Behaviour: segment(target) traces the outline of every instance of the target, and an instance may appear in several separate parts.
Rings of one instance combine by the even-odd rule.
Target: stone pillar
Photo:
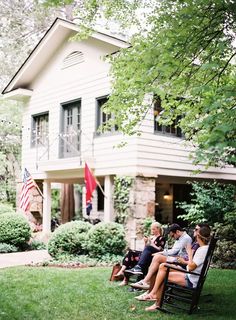
[[[113,196],[112,198],[113,190],[113,184],[111,176],[105,176],[104,183],[104,191],[105,195],[104,200],[104,222],[111,222],[113,219]]]
[[[51,231],[51,183],[47,181],[44,181],[43,184],[43,193],[44,197],[43,202],[43,234],[46,239],[49,235]]]
[[[155,211],[155,178],[136,177],[132,188],[130,192],[130,215],[127,222],[127,239],[130,244],[136,236],[136,249],[139,249],[138,241],[142,238],[141,227],[143,220],[147,217],[154,217]]]

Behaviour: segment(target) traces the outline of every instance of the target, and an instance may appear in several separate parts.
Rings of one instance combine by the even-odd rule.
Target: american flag
[[[26,212],[28,208],[30,203],[29,198],[29,191],[31,188],[36,186],[36,185],[33,179],[30,174],[25,167],[23,178],[23,183],[21,192],[20,197],[20,203],[19,207],[24,211]]]

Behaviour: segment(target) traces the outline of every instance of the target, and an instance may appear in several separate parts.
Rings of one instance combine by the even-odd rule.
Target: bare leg
[[[122,265],[122,266],[118,273],[117,272],[117,276],[122,275],[124,275],[124,271],[126,270],[126,266],[124,265]]]
[[[167,259],[167,257],[163,255],[158,254],[154,256],[152,262],[150,266],[147,274],[143,280],[146,283],[150,282],[152,277],[155,276],[155,275],[157,272],[161,263],[165,263]]]
[[[153,288],[149,294],[149,297],[154,298],[157,300],[156,306],[159,306],[160,300],[162,295],[164,284],[164,280],[166,275],[167,269],[165,266],[165,264],[161,264],[158,272],[156,278],[155,284]],[[186,285],[185,278],[185,274],[177,271],[171,271],[169,274],[169,278],[168,276],[169,281],[185,286]]]

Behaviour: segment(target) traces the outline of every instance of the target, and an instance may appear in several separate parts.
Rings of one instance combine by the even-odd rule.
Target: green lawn
[[[0,294],[0,320],[59,320],[63,319],[70,320],[123,320],[138,319],[143,320],[156,319],[205,319],[209,320],[224,319],[236,319],[234,310],[236,293],[236,271],[228,270],[210,270],[205,284],[204,293],[213,293],[213,303],[200,303],[201,309],[198,313],[190,316],[184,314],[178,315],[169,315],[158,312],[154,313],[149,313],[144,311],[144,307],[151,304],[150,302],[138,302],[133,297],[137,294],[128,292],[127,287],[118,287],[116,282],[108,282],[111,268],[99,268],[67,269],[47,267],[19,267],[15,268],[0,269],[0,281],[1,285]]]

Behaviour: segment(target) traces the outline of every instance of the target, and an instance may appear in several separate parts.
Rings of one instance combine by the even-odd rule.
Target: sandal
[[[157,305],[157,303],[154,303],[154,304],[150,306],[145,308],[145,312],[146,311],[154,312],[160,310],[160,306]]]
[[[157,299],[152,297],[150,294],[146,294],[146,295],[140,298],[139,301],[156,301]]]
[[[134,298],[139,301],[143,301],[143,299],[147,294],[148,296],[149,292],[145,292],[140,295],[135,297]]]

